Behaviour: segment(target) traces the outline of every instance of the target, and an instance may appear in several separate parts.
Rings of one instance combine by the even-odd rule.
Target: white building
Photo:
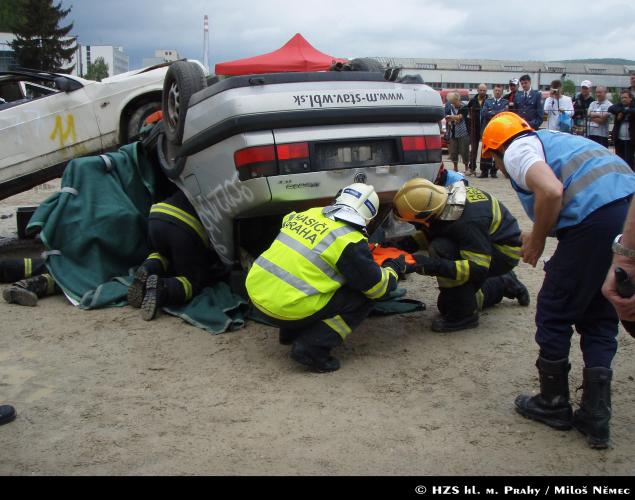
[[[629,86],[629,74],[635,71],[635,66],[615,64],[547,62],[533,61],[492,60],[431,59],[385,57],[375,57],[378,61],[387,66],[404,68],[400,74],[419,74],[425,83],[437,89],[444,88],[465,88],[475,91],[479,83],[486,83],[490,88],[494,83],[503,84],[506,88],[510,79],[529,73],[533,89],[548,90],[552,80],[559,79],[562,74],[566,74],[565,78],[574,82],[578,91],[583,80],[590,80],[595,85],[618,88]]]
[[[123,47],[105,45],[83,45],[81,48],[81,63],[78,72],[79,76],[84,76],[88,70],[88,65],[94,63],[97,58],[102,57],[108,66],[108,76],[112,76],[129,71],[129,56],[124,52]]]
[[[157,64],[161,64],[165,62],[170,62],[175,61],[181,59],[177,51],[173,49],[157,49],[154,53],[154,57],[146,58],[142,58],[142,67],[152,66]]]

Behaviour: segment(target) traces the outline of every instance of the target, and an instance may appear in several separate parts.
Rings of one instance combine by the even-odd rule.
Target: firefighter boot
[[[293,343],[291,354],[292,359],[303,365],[308,367],[317,372],[322,373],[335,371],[340,368],[340,363],[338,359],[329,354],[332,348],[342,343],[342,339],[338,334],[331,330],[316,329],[315,331],[300,333]]]
[[[538,369],[540,382],[540,393],[534,396],[522,395],[518,396],[515,401],[516,411],[523,416],[543,423],[559,430],[567,430],[571,429],[572,409],[569,399],[568,373],[570,369],[568,358],[552,361],[539,357],[536,363]]]
[[[612,370],[601,367],[583,369],[583,393],[580,408],[574,412],[572,425],[579,431],[586,436],[590,447],[596,449],[604,449],[608,447],[610,430],[609,425],[611,414],[611,386]]]
[[[451,332],[474,328],[478,327],[479,321],[479,313],[474,313],[471,315],[463,318],[457,319],[447,316],[443,316],[437,319],[432,322],[431,329],[436,332]]]
[[[145,293],[141,305],[141,315],[144,320],[149,321],[156,318],[159,308],[166,303],[167,295],[167,288],[163,279],[159,278],[155,273],[147,277],[145,284]]]
[[[146,291],[145,288],[145,284],[149,276],[153,274],[159,275],[159,276],[163,274],[167,266],[165,259],[159,253],[153,253],[139,266],[134,275],[133,280],[128,289],[127,300],[131,307],[140,308]]]
[[[38,298],[46,296],[56,294],[55,282],[50,274],[43,274],[34,277],[18,281],[4,290],[3,295],[4,300],[9,303],[14,303],[25,306],[37,306]]]
[[[503,280],[504,290],[504,295],[506,298],[517,299],[519,304],[524,307],[529,306],[530,302],[530,296],[528,290],[523,283],[519,281],[513,270],[499,277]]]
[[[301,332],[301,330],[285,328],[279,328],[279,343],[282,345],[291,345],[295,339]]]
[[[149,270],[142,265],[137,270],[134,275],[133,280],[128,289],[127,300],[130,305],[135,308],[140,308],[146,293],[146,282],[150,274]]]

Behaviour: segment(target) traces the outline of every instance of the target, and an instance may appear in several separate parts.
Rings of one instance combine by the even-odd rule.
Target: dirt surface
[[[635,450],[635,341],[621,330],[614,367],[612,432],[613,448],[606,451],[591,451],[577,431],[557,432],[516,415],[512,402],[518,393],[537,390],[534,302],[543,277],[542,269],[521,264],[516,272],[532,293],[532,305],[526,309],[509,300],[482,314],[479,329],[449,334],[433,333],[428,327],[437,314],[435,280],[414,274],[403,283],[411,297],[426,301],[428,310],[413,314],[369,319],[335,352],[343,367],[330,375],[307,372],[288,357],[289,348],[278,344],[276,330],[250,322],[243,330],[214,336],[167,315],[148,324],[131,307],[92,311],[75,309],[61,296],[44,299],[33,309],[0,302],[0,402],[15,404],[19,415],[13,423],[0,427],[0,474],[88,474],[373,475],[633,475]],[[518,216],[523,230],[531,227],[508,183],[502,179],[476,180],[470,183],[493,193]],[[52,191],[40,189],[0,202],[0,216],[11,214],[15,206],[36,204]],[[571,384],[574,400],[579,401],[582,366],[577,337],[573,338]],[[15,232],[14,218],[0,219],[0,237]],[[15,255],[25,250],[0,248],[0,257]],[[553,251],[555,242],[549,241],[546,257]]]

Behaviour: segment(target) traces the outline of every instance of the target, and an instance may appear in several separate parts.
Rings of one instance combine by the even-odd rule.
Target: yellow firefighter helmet
[[[416,178],[408,181],[402,186],[395,196],[393,203],[393,213],[396,218],[408,222],[424,223],[433,218],[439,217],[443,211],[447,203],[448,197],[448,192],[445,187],[436,185],[428,180],[420,178]]]

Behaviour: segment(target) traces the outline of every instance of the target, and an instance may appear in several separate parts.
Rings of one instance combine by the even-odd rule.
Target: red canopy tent
[[[305,72],[327,70],[335,62],[346,62],[346,59],[336,58],[321,52],[314,48],[301,34],[297,33],[283,46],[276,51],[248,58],[215,64],[215,74],[227,76],[276,72]]]

